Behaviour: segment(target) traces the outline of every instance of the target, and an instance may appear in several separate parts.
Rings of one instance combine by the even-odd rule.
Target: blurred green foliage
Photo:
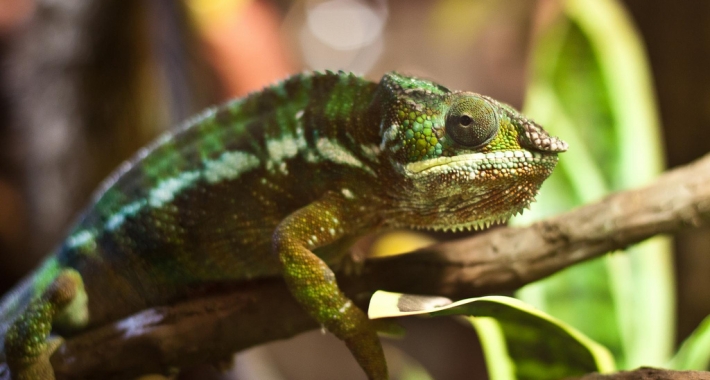
[[[598,200],[612,192],[644,185],[664,171],[664,164],[659,117],[649,65],[641,38],[620,0],[547,0],[538,2],[538,18],[529,67],[529,80],[523,112],[545,127],[547,131],[569,143],[569,151],[561,155],[558,167],[545,183],[532,209],[512,223],[525,224]],[[643,366],[665,367],[682,370],[707,370],[710,363],[710,317],[706,318],[673,356],[675,340],[676,288],[670,240],[666,237],[656,237],[618,252],[569,268],[546,279],[524,287],[516,296],[570,326],[570,334],[577,329],[610,350],[620,369],[633,369]],[[491,312],[492,318],[474,318],[472,322],[479,335],[486,358],[489,376],[493,379],[544,379],[561,377],[555,370],[570,364],[570,356],[548,351],[556,360],[533,355],[535,350],[548,350],[545,329],[535,331],[537,345],[526,344],[524,337],[529,333],[505,321],[505,311]],[[483,20],[492,10],[493,2],[482,0],[465,12],[441,13],[441,20],[463,19],[473,13],[472,20]],[[452,10],[462,8],[463,0],[445,0]],[[530,318],[528,328],[541,328],[531,313],[517,322]],[[467,24],[469,36],[478,30]]]
[[[610,192],[642,185],[663,171],[659,124],[649,69],[640,38],[620,4],[614,0],[562,0],[560,16],[540,31],[533,54],[531,76],[525,112],[554,134],[569,142],[570,150],[561,158],[559,168],[543,189],[536,205],[519,222],[526,222],[599,199]],[[622,368],[635,368],[641,365],[663,365],[671,355],[674,339],[674,284],[670,244],[666,238],[655,238],[602,259],[576,266],[521,290],[520,297],[571,324],[611,349]]]

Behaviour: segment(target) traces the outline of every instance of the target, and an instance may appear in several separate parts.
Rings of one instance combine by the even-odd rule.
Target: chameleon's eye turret
[[[481,97],[468,95],[457,99],[451,107],[446,117],[446,122],[445,126],[447,135],[458,144],[470,149],[478,148],[490,142],[497,134],[499,127],[499,121],[494,108],[488,101]]]

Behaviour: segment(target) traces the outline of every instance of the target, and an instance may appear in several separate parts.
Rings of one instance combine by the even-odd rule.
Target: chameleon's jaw
[[[437,230],[465,230],[486,228],[493,224],[502,223],[529,206],[543,181],[551,174],[557,162],[557,153],[532,152],[525,150],[511,150],[497,152],[464,154],[450,157],[443,157],[407,164],[404,169],[411,186],[408,196],[401,204],[404,211],[403,218],[398,221],[403,225],[411,228]]]

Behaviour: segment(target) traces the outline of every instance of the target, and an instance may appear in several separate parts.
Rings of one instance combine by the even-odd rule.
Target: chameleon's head
[[[527,119],[511,107],[484,96],[469,92],[452,91],[428,81],[392,73],[384,76],[380,84],[381,95],[386,98],[382,126],[382,149],[396,169],[399,190],[390,193],[398,205],[396,224],[418,228],[449,229],[477,228],[505,220],[520,212],[532,202],[541,184],[551,173],[557,162],[557,153],[567,150],[567,144],[558,138],[550,136],[539,125]]]

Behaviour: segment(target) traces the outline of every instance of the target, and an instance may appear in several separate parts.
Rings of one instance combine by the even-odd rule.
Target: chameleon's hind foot
[[[49,360],[54,351],[64,342],[61,338],[49,337],[53,323],[59,314],[64,314],[68,308],[78,308],[76,300],[85,300],[83,287],[83,283],[79,274],[72,270],[63,270],[40,296],[30,302],[26,310],[13,323],[7,332],[5,343],[5,351],[13,380],[53,380],[55,376]]]
[[[63,344],[64,340],[59,337],[53,337],[46,340],[43,350],[35,356],[16,359],[12,358],[7,361],[11,371],[12,380],[51,380],[55,379],[54,372],[50,362],[50,358],[57,348]]]

